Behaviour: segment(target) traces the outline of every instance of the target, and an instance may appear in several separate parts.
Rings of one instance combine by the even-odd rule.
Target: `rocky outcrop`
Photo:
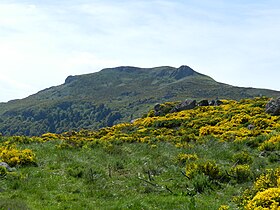
[[[271,99],[266,105],[266,113],[276,116],[279,116],[280,114],[280,97],[276,98],[278,99]]]
[[[198,106],[218,106],[222,104],[223,104],[223,102],[219,100],[214,100],[210,101],[206,100],[202,100],[198,102],[196,100],[188,99],[176,105],[175,104],[171,105],[170,103],[160,104],[156,104],[154,107],[154,115],[157,116],[161,116],[165,115],[169,113],[180,112],[180,111],[193,109]]]
[[[192,100],[188,99],[183,102],[179,104],[173,108],[172,108],[170,112],[172,113],[174,112],[178,112],[180,111],[192,109],[196,107],[197,106],[196,101],[197,100]]]
[[[223,104],[223,102],[219,100],[213,100],[209,102],[209,105],[212,106],[219,106]]]
[[[209,106],[209,101],[207,100],[200,100],[202,101],[198,102],[197,106]]]

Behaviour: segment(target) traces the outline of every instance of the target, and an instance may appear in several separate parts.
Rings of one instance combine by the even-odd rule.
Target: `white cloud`
[[[183,1],[159,0],[149,1],[145,0],[133,1],[122,0],[118,1],[91,1],[87,0],[49,1],[30,0],[24,2],[16,0],[11,0],[0,4],[0,73],[5,76],[0,81],[0,87],[8,86],[5,82],[8,78],[18,84],[22,84],[29,87],[25,96],[53,85],[61,84],[68,75],[94,72],[103,68],[121,65],[130,65],[144,67],[167,65],[179,66],[185,64],[202,73],[210,75],[219,81],[237,85],[263,87],[280,89],[276,78],[280,76],[278,69],[279,62],[280,30],[277,26],[280,19],[280,4],[272,0],[265,3],[261,1],[236,1],[232,2],[220,0],[211,1],[207,0],[196,1],[192,0]],[[22,94],[16,94],[16,89],[20,92],[22,88],[15,86],[14,91],[10,96],[1,94],[0,101],[23,97]]]

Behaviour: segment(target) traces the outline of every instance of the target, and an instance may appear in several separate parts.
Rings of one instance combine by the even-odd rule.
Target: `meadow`
[[[142,117],[130,123],[123,123],[93,131],[87,130],[71,131],[60,134],[46,133],[39,137],[15,136],[0,136],[0,153],[1,161],[8,163],[13,169],[9,170],[0,166],[0,209],[190,209],[217,209],[221,210],[232,209],[280,209],[280,117],[267,114],[264,108],[269,99],[261,96],[261,98],[245,99],[239,101],[229,100],[222,100],[223,104],[219,106],[203,106],[188,110],[156,116],[153,109]],[[174,103],[166,103],[159,106],[168,109]]]

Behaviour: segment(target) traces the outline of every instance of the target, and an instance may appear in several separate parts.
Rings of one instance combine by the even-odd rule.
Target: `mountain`
[[[162,103],[168,101],[181,101],[188,98],[195,99],[234,99],[251,98],[257,96],[263,96],[274,97],[280,95],[279,91],[263,89],[237,87],[217,82],[210,77],[199,73],[187,66],[183,66],[176,68],[167,66],[152,68],[142,68],[123,66],[122,67],[110,68],[104,69],[96,73],[67,77],[64,84],[57,86],[48,88],[26,98],[19,100],[15,100],[0,104],[0,132],[4,135],[40,135],[47,132],[59,133],[70,130],[91,129],[95,129],[106,126],[110,126],[119,122],[129,121],[139,117],[153,107],[155,103]]]

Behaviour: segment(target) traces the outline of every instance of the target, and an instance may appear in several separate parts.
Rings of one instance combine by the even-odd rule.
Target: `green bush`
[[[253,159],[247,151],[245,151],[238,153],[234,154],[232,158],[235,163],[242,164],[251,164],[253,161]]]
[[[235,178],[238,183],[241,183],[246,182],[252,179],[252,173],[250,169],[250,166],[248,165],[238,165],[236,166],[232,168],[231,168],[230,172],[234,178]]]
[[[214,189],[212,187],[212,183],[208,176],[207,176],[203,174],[197,174],[192,178],[191,183],[192,189],[193,189],[195,193],[202,193],[206,191]]]

